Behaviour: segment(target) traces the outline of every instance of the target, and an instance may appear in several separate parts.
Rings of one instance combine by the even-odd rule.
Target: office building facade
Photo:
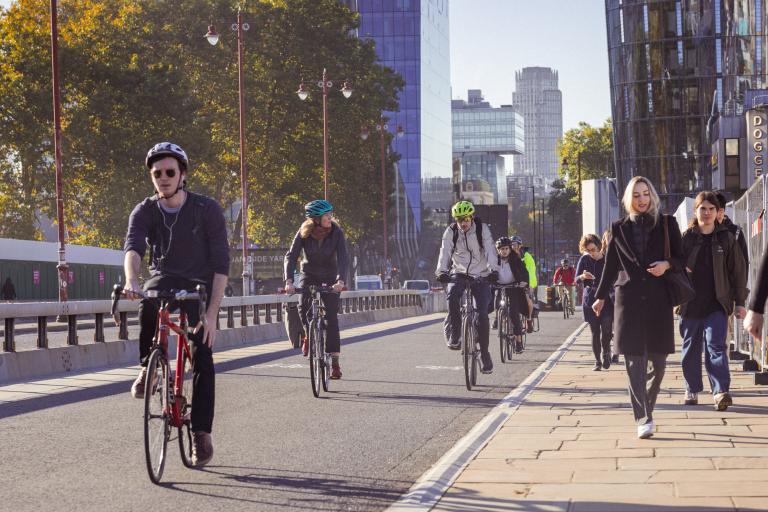
[[[360,14],[359,38],[374,40],[380,63],[397,71],[406,82],[399,98],[400,112],[384,112],[391,126],[402,126],[406,135],[392,141],[393,150],[401,155],[398,167],[398,174],[415,232],[420,231],[422,220],[422,180],[441,177],[451,178],[451,134],[448,0],[358,0],[344,2]]]
[[[557,145],[563,134],[562,107],[562,94],[558,87],[558,73],[550,68],[542,67],[527,67],[515,73],[515,90],[513,94],[513,106],[523,115],[525,136],[524,140],[525,150],[522,156],[514,156],[514,174],[530,174],[544,179],[548,185],[557,178],[557,172],[559,167]]]
[[[469,90],[468,101],[460,100],[452,100],[453,155],[455,167],[458,162],[462,195],[483,204],[507,204],[507,190],[505,161],[503,155],[521,155],[524,151],[524,126],[523,117],[510,105],[494,108],[483,100],[481,90]]]
[[[673,208],[684,197],[726,182],[712,183],[712,135],[719,114],[742,115],[746,90],[764,88],[766,83],[766,0],[606,0],[606,13],[615,159],[619,191],[634,175],[643,175],[651,179],[668,206]]]

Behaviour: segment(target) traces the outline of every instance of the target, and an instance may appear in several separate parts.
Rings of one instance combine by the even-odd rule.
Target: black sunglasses
[[[172,169],[166,169],[165,171],[161,169],[157,169],[151,170],[151,172],[152,176],[156,179],[160,179],[162,176],[164,171],[167,177],[171,178],[175,177],[177,171],[176,170],[171,168]]]

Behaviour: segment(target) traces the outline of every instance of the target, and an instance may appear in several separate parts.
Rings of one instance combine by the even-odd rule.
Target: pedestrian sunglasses
[[[162,176],[164,172],[168,178],[172,178],[175,177],[177,171],[176,170],[171,168],[172,169],[165,169],[167,170],[159,169],[155,169],[151,170],[151,172],[152,176],[156,179],[160,179]]]

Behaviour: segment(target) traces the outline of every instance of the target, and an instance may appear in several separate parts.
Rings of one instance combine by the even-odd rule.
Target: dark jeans
[[[331,353],[340,353],[340,332],[338,318],[338,313],[340,302],[340,297],[339,293],[322,292],[321,296],[325,309],[326,331],[326,352]],[[308,325],[311,318],[311,306],[312,298],[310,294],[309,286],[323,284],[314,282],[307,278],[305,278],[302,285],[302,298],[299,307],[299,313],[306,333],[308,330]]]
[[[465,279],[459,279],[448,284],[446,290],[449,313],[444,324],[447,339],[453,343],[457,343],[461,336],[461,297],[468,284],[474,300],[477,322],[478,340],[482,353],[488,353],[489,335],[490,328],[488,314],[488,310],[491,298],[490,285],[485,281],[474,281],[469,284]]]
[[[701,364],[702,350],[704,353],[705,365],[709,380],[712,393],[728,392],[731,380],[728,362],[728,352],[726,344],[726,338],[728,327],[728,319],[724,311],[717,311],[704,318],[682,318],[680,324],[680,332],[683,339],[682,352],[682,365],[686,388],[690,391],[696,393],[703,391],[703,385]]]
[[[588,322],[592,333],[592,348],[595,359],[599,364],[601,361],[601,352],[603,357],[612,355],[610,346],[613,333],[613,317],[606,314],[602,314],[598,317]]]
[[[203,328],[197,334],[189,335],[193,360],[193,393],[191,421],[193,431],[200,431],[211,432],[214,413],[215,391],[215,374],[211,348],[203,343]],[[158,303],[149,299],[143,299],[139,307],[139,315],[141,327],[139,339],[140,343],[140,361],[142,366],[146,366],[150,353],[153,339],[157,330]],[[153,290],[193,290],[199,283],[181,278],[166,276],[157,276],[148,280],[143,287],[144,291]],[[194,327],[199,321],[199,305],[197,301],[185,301],[180,304],[187,315],[188,326]],[[211,291],[211,286],[208,282],[206,289]],[[173,353],[168,355],[173,358]]]

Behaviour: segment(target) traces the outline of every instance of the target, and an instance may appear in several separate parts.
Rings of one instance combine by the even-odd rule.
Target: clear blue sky
[[[560,88],[563,94],[563,126],[565,132],[582,120],[594,125],[601,125],[610,115],[610,98],[607,59],[606,27],[603,0],[449,0],[450,16],[451,70],[452,97],[465,99],[467,89],[482,89],[486,99],[495,106],[511,103],[515,71],[527,66],[541,66],[554,68],[559,71]],[[12,0],[0,0],[0,5],[7,7]]]
[[[563,96],[563,131],[576,126],[579,121],[585,121],[593,125],[601,125],[610,115],[610,97],[604,0],[449,0],[450,13],[451,73],[452,97],[466,99],[466,89],[482,89],[485,99],[495,106],[512,103],[512,93],[515,87],[515,71],[530,66],[550,67],[559,71],[559,86]]]

